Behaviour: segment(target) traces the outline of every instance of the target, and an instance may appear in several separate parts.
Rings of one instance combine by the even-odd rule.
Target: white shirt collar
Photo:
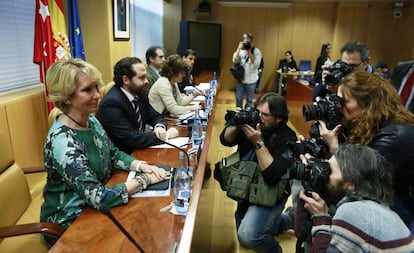
[[[147,65],[159,76],[160,76],[160,70],[157,68],[151,65]]]
[[[130,102],[132,103],[132,102],[135,98],[132,94],[122,87],[121,88],[122,92],[126,95]]]

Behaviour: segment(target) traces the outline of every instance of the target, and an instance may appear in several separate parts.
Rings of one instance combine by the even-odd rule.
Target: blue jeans
[[[275,240],[272,228],[275,222],[281,214],[284,209],[288,197],[286,196],[277,202],[274,207],[267,207],[254,205],[247,203],[238,203],[237,209],[235,213],[238,240],[243,247],[252,249],[259,253],[279,253],[279,242]]]
[[[407,226],[413,235],[414,233],[414,215],[413,211],[414,207],[410,206],[411,204],[412,206],[412,201],[410,201],[408,196],[404,196],[399,194],[395,194],[392,208],[400,217]]]
[[[246,103],[245,108],[252,108],[253,106],[253,99],[256,87],[256,84],[257,82],[246,84],[239,81],[238,82],[236,88],[236,107],[244,108],[243,107],[243,100],[245,93],[246,95]]]

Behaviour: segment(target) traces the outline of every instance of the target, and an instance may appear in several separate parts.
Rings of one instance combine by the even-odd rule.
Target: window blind
[[[39,83],[39,66],[33,63],[34,24],[35,14],[35,1],[19,0],[11,1],[0,1],[0,8],[3,12],[0,16],[0,92],[2,92],[37,84]]]

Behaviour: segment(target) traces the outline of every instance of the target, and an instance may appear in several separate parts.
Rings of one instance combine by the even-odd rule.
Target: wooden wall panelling
[[[9,124],[10,134],[15,160],[21,167],[39,166],[43,165],[43,148],[46,135],[48,130],[47,119],[47,111],[45,103],[45,94],[42,92],[6,104],[7,120]]]
[[[280,15],[275,15],[274,11],[270,8],[265,10],[265,17],[264,30],[264,36],[263,45],[261,45],[262,54],[264,59],[264,68],[261,83],[262,87],[261,88],[262,91],[269,90],[275,91],[275,67],[278,63],[278,56],[277,58],[278,50],[278,42],[280,38],[280,34],[279,32],[280,26],[275,24],[280,24]]]

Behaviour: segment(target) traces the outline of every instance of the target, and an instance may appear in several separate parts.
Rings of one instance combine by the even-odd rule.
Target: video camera
[[[225,117],[226,122],[233,126],[237,126],[247,124],[255,128],[258,123],[261,123],[259,112],[254,108],[250,108],[252,109],[242,109],[242,110],[238,112],[229,110],[227,110]]]
[[[329,86],[335,86],[340,82],[342,78],[351,73],[353,69],[346,63],[340,60],[338,60],[331,65],[328,70],[329,72],[325,77],[325,84]]]
[[[327,186],[331,172],[331,169],[328,162],[320,159],[314,158],[316,159],[309,160],[308,164],[300,163],[294,163],[293,167],[289,171],[289,179],[296,179],[302,181],[306,196],[312,197],[312,192],[316,192],[325,200],[327,200],[326,196],[327,190]]]

